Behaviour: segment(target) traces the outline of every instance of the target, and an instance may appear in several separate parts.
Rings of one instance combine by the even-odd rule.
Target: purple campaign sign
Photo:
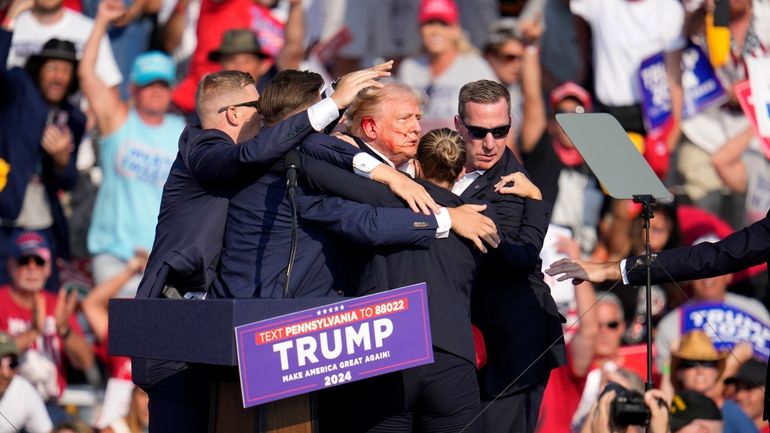
[[[643,60],[639,68],[638,77],[641,93],[641,107],[646,129],[650,131],[662,128],[668,122],[672,115],[671,98],[663,53],[661,52]]]
[[[721,303],[704,302],[687,305],[682,309],[680,330],[682,334],[697,329],[704,331],[711,339],[718,351],[731,349],[739,342],[750,342],[753,347],[754,355],[759,359],[766,359],[770,354],[770,327],[765,323],[739,308]]]
[[[241,326],[235,328],[236,343],[244,408],[292,396],[433,362],[433,354],[425,283],[418,284],[298,312]]]

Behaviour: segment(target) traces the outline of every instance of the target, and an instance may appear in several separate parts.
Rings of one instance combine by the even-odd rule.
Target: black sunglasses
[[[699,367],[712,368],[718,368],[718,361],[692,360],[683,360],[679,365],[679,369],[686,369]]]
[[[511,127],[510,122],[506,125],[499,126],[489,129],[481,127],[469,125],[462,121],[470,136],[476,139],[481,139],[485,138],[487,134],[491,133],[494,139],[499,139],[505,138],[508,134]]]
[[[616,329],[620,326],[620,322],[618,321],[609,321],[611,322],[601,323],[600,322],[599,327],[606,327],[610,329]]]
[[[41,266],[42,266],[46,263],[44,259],[38,256],[34,255],[26,255],[28,256],[24,256],[17,259],[17,263],[22,266],[24,266],[29,265],[33,260],[36,265]]]
[[[225,111],[230,107],[251,107],[257,109],[258,109],[258,100],[252,100],[254,101],[249,101],[237,104],[234,104],[222,107],[218,109],[217,113],[221,113]]]

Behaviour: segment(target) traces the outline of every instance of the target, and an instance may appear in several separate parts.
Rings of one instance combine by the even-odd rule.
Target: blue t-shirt
[[[752,421],[734,401],[725,399],[721,410],[723,419],[723,433],[759,433]]]
[[[126,260],[132,257],[136,248],[151,249],[164,185],[178,149],[178,139],[185,125],[182,116],[167,114],[162,124],[156,126],[144,124],[132,108],[125,123],[114,133],[101,139],[99,162],[103,172],[103,179],[97,196],[87,240],[90,253],[94,255],[104,253]]]

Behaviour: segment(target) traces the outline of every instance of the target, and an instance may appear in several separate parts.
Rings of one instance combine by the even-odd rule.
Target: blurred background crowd
[[[761,136],[749,109],[752,73],[766,81],[770,75],[752,62],[770,56],[770,0],[17,0],[0,0],[0,55],[5,56],[0,75],[0,224],[0,399],[0,433],[24,427],[30,432],[143,431],[147,423],[146,396],[130,384],[130,362],[107,354],[109,298],[134,296],[152,245],[163,186],[176,155],[178,138],[186,123],[195,123],[195,88],[203,74],[230,68],[250,73],[261,87],[281,69],[309,69],[319,73],[330,83],[341,74],[395,58],[394,78],[424,93],[422,131],[452,126],[460,88],[469,81],[491,78],[508,86],[513,98],[509,144],[554,208],[548,237],[542,253],[545,265],[563,257],[615,260],[644,251],[644,235],[637,205],[610,199],[554,120],[557,113],[607,112],[614,115],[676,199],[656,206],[649,237],[652,251],[718,239],[764,216],[770,206],[770,138]],[[541,412],[540,432],[596,431],[587,419],[608,379],[638,390],[645,375],[643,342],[651,331],[655,341],[655,383],[670,396],[686,389],[705,394],[720,408],[726,432],[769,432],[761,420],[766,363],[770,345],[770,297],[764,265],[734,275],[652,287],[653,330],[646,328],[644,289],[622,285],[573,285],[549,280],[554,298],[568,321],[564,326],[570,362],[552,373]]]

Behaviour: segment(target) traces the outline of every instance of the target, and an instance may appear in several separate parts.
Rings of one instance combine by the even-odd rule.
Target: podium
[[[261,433],[314,433],[318,431],[317,413],[313,396],[306,394],[243,410],[238,373],[238,366],[234,327],[340,301],[343,298],[329,298],[172,300],[168,299],[112,299],[109,306],[109,354],[114,355],[161,360],[186,362],[208,378],[211,388],[208,433],[221,433],[239,431]]]

